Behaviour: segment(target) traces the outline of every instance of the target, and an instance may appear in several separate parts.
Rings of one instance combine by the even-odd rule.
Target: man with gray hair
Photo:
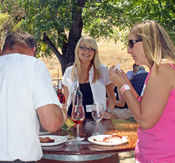
[[[146,72],[144,67],[142,66],[138,66],[137,68],[137,72],[136,75],[140,70],[141,72],[139,73],[143,72],[142,73]],[[144,71],[141,71],[142,70]]]

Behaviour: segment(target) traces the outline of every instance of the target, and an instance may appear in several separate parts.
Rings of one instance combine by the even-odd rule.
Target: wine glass
[[[92,135],[99,135],[100,134],[98,130],[99,123],[103,117],[104,115],[104,108],[103,103],[94,103],[92,109],[92,113],[91,111],[93,119],[97,122],[97,132]]]
[[[75,141],[81,141],[85,139],[80,137],[79,136],[79,125],[83,122],[85,118],[85,114],[83,105],[73,105],[73,107],[71,115],[73,121],[77,126],[77,137],[72,140]]]

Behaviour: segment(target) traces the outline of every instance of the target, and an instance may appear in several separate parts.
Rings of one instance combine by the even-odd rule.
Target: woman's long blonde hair
[[[88,46],[89,46],[94,49],[95,49],[94,56],[91,62],[94,68],[94,74],[93,78],[92,83],[95,83],[101,76],[101,71],[100,66],[101,64],[99,58],[99,53],[97,44],[95,40],[90,36],[84,36],[80,38],[76,46],[75,51],[75,60],[72,73],[71,78],[73,82],[73,78],[76,77],[78,80],[79,78],[79,73],[80,75],[82,68],[80,67],[82,67],[78,54],[78,49],[81,43],[82,42],[83,42]]]
[[[131,28],[130,32],[134,34],[135,34],[138,39],[142,39],[144,51],[147,57],[148,61],[151,66],[154,64],[155,66],[155,70],[157,71],[161,63],[171,63],[175,64],[175,49],[173,44],[170,38],[162,26],[153,20],[147,20],[149,21],[142,22],[135,25]]]

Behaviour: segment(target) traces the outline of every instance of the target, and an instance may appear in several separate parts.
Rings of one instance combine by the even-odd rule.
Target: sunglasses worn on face
[[[95,49],[91,48],[84,47],[80,46],[79,48],[83,51],[89,50],[87,51],[91,52],[95,52]]]
[[[130,39],[128,42],[129,47],[132,49],[133,48],[135,43],[138,42],[142,41],[142,39],[132,40]]]

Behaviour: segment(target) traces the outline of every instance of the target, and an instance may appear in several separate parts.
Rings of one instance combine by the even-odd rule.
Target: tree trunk
[[[82,8],[84,7],[85,3],[88,0],[72,0],[72,4],[73,2],[75,4],[76,1],[76,6],[72,9],[72,17],[73,23],[70,29],[69,34],[68,41],[68,45],[65,41],[65,43],[63,43],[62,54],[60,53],[51,41],[44,32],[43,36],[43,40],[51,49],[57,57],[59,59],[61,66],[62,70],[62,74],[64,74],[65,70],[66,70],[67,64],[72,63],[74,63],[75,53],[75,48],[78,41],[81,37],[81,36],[83,25],[81,15],[82,17]],[[77,8],[78,5],[78,10]]]
[[[88,0],[79,0],[77,1],[76,2],[76,6],[73,8],[72,13],[72,17],[73,23],[71,27],[69,32],[68,43],[66,54],[64,58],[66,60],[64,60],[66,64],[66,65],[70,63],[74,63],[75,55],[75,48],[78,41],[81,37],[82,30],[83,26],[82,17],[81,19],[82,15],[82,8],[84,8],[85,2]],[[67,67],[63,67],[63,75],[64,73],[64,72],[66,68]],[[72,4],[74,1],[76,0],[72,0]],[[77,11],[77,6],[79,7]]]
[[[64,62],[65,58],[64,60],[65,56],[64,54],[62,55],[55,46],[45,33],[43,33],[43,41],[50,47],[48,48],[52,48],[51,49],[55,55],[56,55],[60,62],[62,70],[62,74],[65,70],[64,67],[66,67],[67,64]],[[66,46],[63,46],[63,50],[65,47]]]

